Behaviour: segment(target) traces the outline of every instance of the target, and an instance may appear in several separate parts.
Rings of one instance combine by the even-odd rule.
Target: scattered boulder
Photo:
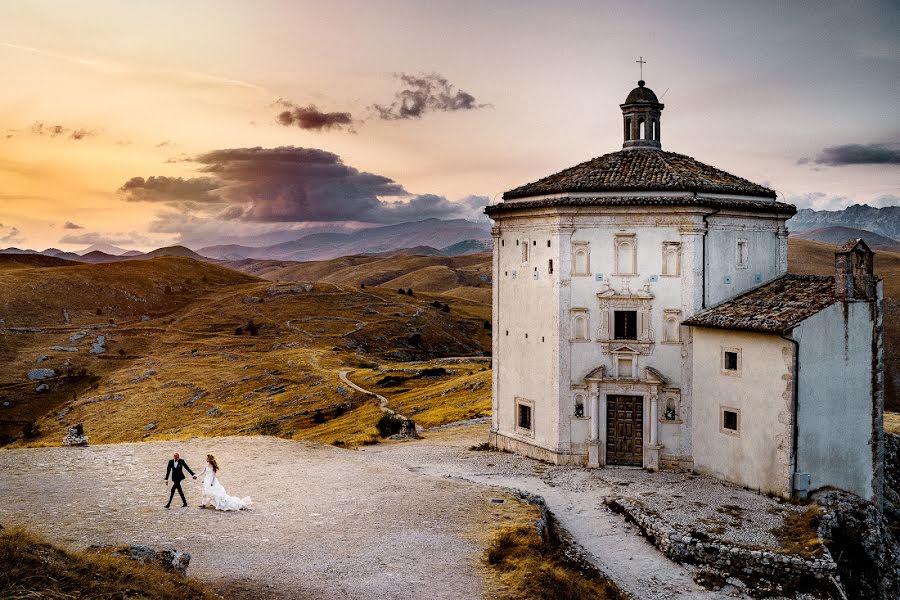
[[[253,296],[248,296],[243,298],[242,302],[248,304],[258,303],[262,303],[263,302],[262,298],[257,297]]]
[[[219,416],[221,415],[220,408],[219,406],[215,406],[207,410],[206,414],[209,416]]]
[[[337,393],[341,396],[344,397],[348,396],[350,392],[347,388],[340,384],[339,383],[336,389]]]
[[[168,571],[184,576],[191,561],[191,555],[186,552],[180,552],[174,549],[168,549],[156,550],[145,545],[132,544],[123,546],[95,545],[90,546],[87,550],[107,555],[127,558],[145,564],[156,564]]]
[[[151,320],[151,318],[149,315],[143,314],[145,315],[141,315],[140,319],[142,322],[146,322]]]
[[[144,426],[143,430],[146,432],[149,432],[157,428],[157,424],[155,421]]]
[[[63,309],[63,316],[64,324],[68,325],[69,323],[70,325],[70,315],[67,309]]]
[[[50,358],[46,355],[42,354],[37,357],[37,358],[35,362],[39,364],[49,359]]]
[[[88,333],[83,331],[74,334],[70,336],[69,341],[72,342],[76,342],[82,339],[88,335]]]
[[[107,352],[106,343],[106,339],[104,335],[99,335],[91,345],[90,353],[95,354],[101,354]]]
[[[67,433],[62,442],[62,445],[71,447],[78,446],[88,446],[88,437],[84,433],[83,424],[80,423],[67,428]]]
[[[76,347],[72,346],[53,346],[49,349],[53,351],[64,352],[77,352],[80,350]]]
[[[37,368],[29,370],[29,371],[27,376],[29,380],[42,380],[55,377],[56,373],[53,369],[45,368]]]
[[[40,383],[34,390],[38,393],[44,393],[50,390],[49,385],[45,383]]]
[[[145,380],[157,373],[157,370],[151,369],[146,371],[142,374],[130,380],[132,383],[136,382],[140,382]]]

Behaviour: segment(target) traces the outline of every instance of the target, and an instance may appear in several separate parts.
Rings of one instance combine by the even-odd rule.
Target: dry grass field
[[[341,384],[340,370],[369,372],[383,364],[389,370],[414,360],[413,369],[427,369],[434,359],[482,355],[490,346],[490,331],[483,326],[490,309],[477,302],[427,294],[405,295],[391,289],[347,287],[330,283],[275,283],[184,257],[107,264],[24,268],[20,266],[0,270],[0,341],[0,433],[20,444],[57,445],[70,424],[83,423],[92,444],[209,435],[261,434],[313,440],[349,446],[378,440],[374,425],[382,414],[375,399]],[[439,391],[419,393],[417,411],[429,426],[489,410],[489,375],[483,362],[462,362],[444,377],[424,379]],[[27,381],[26,374],[33,368],[53,368],[58,376],[46,382],[50,390],[38,393],[39,381]],[[107,352],[96,356],[88,351],[98,335],[106,336]],[[69,312],[70,324],[63,323],[63,310]]]

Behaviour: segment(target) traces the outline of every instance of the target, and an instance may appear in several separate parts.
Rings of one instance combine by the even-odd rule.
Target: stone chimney
[[[856,300],[870,301],[875,299],[876,291],[876,282],[873,270],[873,260],[874,254],[862,239],[850,239],[835,255],[835,292],[837,297],[845,301]]]

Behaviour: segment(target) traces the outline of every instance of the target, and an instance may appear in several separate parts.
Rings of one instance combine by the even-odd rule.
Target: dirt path
[[[482,597],[484,534],[505,508],[491,503],[495,490],[465,482],[412,474],[405,468],[353,451],[263,437],[239,437],[72,448],[0,450],[0,524],[24,524],[53,540],[79,549],[95,543],[140,543],[181,549],[192,553],[190,573],[231,597],[291,599],[476,599]],[[191,508],[163,509],[168,493],[163,481],[165,463],[173,450],[179,450],[195,471],[207,451],[215,454],[222,466],[221,479],[230,494],[252,496],[256,508],[252,512],[226,513],[199,509],[196,482],[184,482]]]

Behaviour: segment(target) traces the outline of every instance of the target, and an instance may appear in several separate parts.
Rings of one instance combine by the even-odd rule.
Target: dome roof
[[[646,103],[659,104],[656,94],[649,88],[645,87],[645,82],[641,79],[638,83],[638,87],[634,88],[628,95],[624,103],[625,104]]]
[[[506,192],[503,196],[506,200],[561,193],[678,191],[697,193],[735,194],[774,199],[776,194],[773,190],[728,173],[684,155],[653,149],[639,149],[635,148],[606,154],[544,178]]]

